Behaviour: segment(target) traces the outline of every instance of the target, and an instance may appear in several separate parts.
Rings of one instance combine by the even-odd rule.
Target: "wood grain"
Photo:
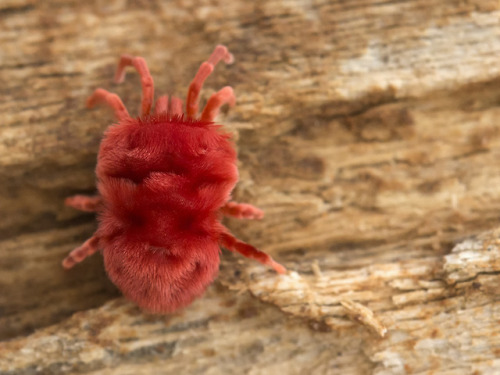
[[[240,160],[240,181],[234,198],[263,207],[267,217],[258,222],[227,221],[239,237],[263,249],[288,267],[291,273],[281,277],[251,261],[224,253],[219,283],[226,287],[184,311],[210,321],[220,314],[220,301],[230,297],[264,311],[254,320],[267,326],[265,347],[273,346],[281,362],[272,367],[272,352],[263,351],[256,357],[240,356],[246,373],[285,370],[287,364],[312,373],[332,373],[336,365],[346,373],[494,373],[498,367],[498,257],[485,243],[491,241],[495,250],[497,232],[487,232],[463,251],[454,246],[467,238],[498,227],[500,207],[500,133],[497,122],[500,112],[500,4],[495,1],[368,0],[350,1],[225,1],[215,0],[47,2],[8,0],[0,4],[0,235],[0,337],[12,338],[56,322],[60,324],[4,345],[10,359],[1,371],[24,373],[38,361],[15,351],[16,345],[31,345],[38,352],[45,337],[54,337],[55,349],[62,337],[77,338],[85,347],[90,339],[76,328],[81,320],[108,314],[127,320],[129,305],[116,301],[66,320],[73,312],[96,307],[118,294],[106,279],[98,255],[65,274],[59,266],[64,255],[93,232],[95,217],[62,207],[67,194],[94,192],[94,162],[102,133],[113,119],[105,110],[86,111],[83,100],[98,86],[118,93],[133,114],[140,103],[139,78],[131,73],[120,87],[111,82],[118,56],[125,52],[146,57],[158,92],[183,96],[194,73],[216,44],[226,44],[236,58],[234,65],[220,66],[208,81],[202,98],[229,83],[236,91],[237,105],[218,119],[235,136]],[[60,367],[59,372],[122,373],[126,359],[118,356],[94,368]],[[298,334],[306,336],[307,355],[293,358],[294,349],[285,342]],[[216,344],[209,368],[235,371]],[[230,308],[224,308],[234,330],[254,330]],[[145,355],[136,373],[156,373],[155,356]],[[169,371],[194,359],[185,356],[161,360]],[[327,355],[338,347],[357,348],[349,357]],[[282,313],[238,293],[247,292],[281,309]],[[306,322],[323,331],[321,340],[306,327]],[[47,356],[46,372],[54,361]],[[200,331],[193,327],[191,341]]]
[[[437,268],[437,257],[369,267],[341,272],[316,270],[313,275],[290,273],[272,284],[256,271],[251,292],[264,301],[271,301],[287,313],[301,318],[284,318],[280,311],[253,298],[248,293],[236,294],[216,283],[205,296],[183,311],[167,316],[145,314],[130,302],[120,299],[108,303],[97,309],[78,313],[59,324],[39,331],[33,335],[0,344],[0,374],[172,374],[180,372],[190,374],[274,374],[278,373],[295,374],[423,374],[495,374],[499,367],[500,340],[498,284],[500,280],[500,231],[486,233],[457,245]],[[431,267],[436,267],[433,279],[427,278]]]

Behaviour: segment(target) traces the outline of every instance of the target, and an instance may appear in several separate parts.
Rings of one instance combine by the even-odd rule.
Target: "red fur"
[[[158,100],[155,114],[149,114],[153,97],[153,82],[144,59],[126,55],[121,59],[117,78],[122,80],[124,66],[133,65],[141,75],[143,86],[143,115],[137,119],[130,118],[119,97],[99,88],[88,101],[89,106],[104,101],[115,110],[120,122],[109,127],[101,143],[96,168],[99,197],[75,196],[66,200],[67,204],[82,210],[97,210],[99,217],[99,226],[94,236],[64,259],[63,266],[69,268],[97,250],[101,248],[108,276],[127,297],[143,308],[155,312],[170,312],[187,305],[195,298],[201,295],[218,273],[220,244],[270,266],[282,274],[286,270],[266,254],[234,238],[220,222],[222,215],[244,218],[261,218],[264,213],[251,205],[229,202],[231,192],[237,182],[236,153],[228,135],[212,122],[220,106],[235,101],[231,88],[226,88],[213,95],[202,120],[178,114],[180,99],[172,98],[170,112],[166,96]],[[221,58],[230,62],[231,56],[225,47],[219,46],[201,68],[190,87],[187,103],[188,113],[197,113],[198,95],[206,75]]]

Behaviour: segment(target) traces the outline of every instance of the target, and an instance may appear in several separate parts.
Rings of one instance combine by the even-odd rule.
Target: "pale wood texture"
[[[299,373],[386,374],[425,373],[442,374],[499,373],[500,367],[499,296],[500,258],[495,231],[453,247],[463,239],[500,225],[500,62],[500,4],[496,1],[303,1],[179,1],[44,2],[11,0],[0,3],[0,323],[0,337],[11,338],[57,322],[26,338],[19,338],[1,345],[0,374],[42,373],[173,373],[183,368],[189,373]],[[235,136],[239,153],[241,179],[234,198],[262,207],[267,215],[261,222],[227,222],[237,235],[265,250],[291,270],[284,277],[250,261],[224,253],[219,282],[206,297],[172,318],[147,317],[122,299],[64,320],[74,312],[97,307],[118,293],[106,278],[99,255],[66,273],[59,265],[64,256],[94,231],[94,217],[62,207],[67,194],[94,192],[93,166],[101,134],[113,119],[105,110],[87,111],[83,100],[98,86],[118,93],[133,114],[140,107],[140,85],[137,75],[130,74],[120,87],[111,83],[118,56],[125,52],[146,57],[158,92],[183,96],[196,69],[218,43],[227,45],[236,58],[233,66],[218,66],[202,97],[230,83],[236,93],[237,105],[218,118]],[[240,316],[248,308],[252,317]]]
[[[293,273],[270,286],[263,283],[253,286],[252,293],[265,300],[271,299],[286,312],[309,319],[284,318],[281,312],[244,294],[233,293],[224,289],[212,287],[204,298],[197,301],[184,311],[169,316],[147,315],[129,302],[119,299],[94,310],[78,313],[68,320],[27,337],[0,344],[0,374],[59,374],[63,373],[106,374],[315,374],[496,374],[500,365],[500,336],[498,292],[500,257],[500,230],[463,242],[444,258],[432,280],[426,278],[430,267],[436,267],[436,258],[415,263],[404,271],[401,264],[374,267],[370,273],[354,270],[349,273],[329,271],[310,276]],[[377,334],[384,325],[389,330],[384,338],[370,332],[355,322],[366,324]],[[360,304],[351,300],[370,304],[374,314]],[[317,319],[325,315],[330,317],[320,324]],[[341,317],[352,315],[354,324]],[[369,282],[371,290],[360,291]]]

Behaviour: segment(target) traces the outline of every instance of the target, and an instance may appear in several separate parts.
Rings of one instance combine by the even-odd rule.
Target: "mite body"
[[[123,80],[125,67],[133,66],[141,76],[142,92],[141,117],[132,118],[118,96],[102,89],[97,89],[87,102],[88,108],[102,102],[113,109],[118,121],[107,129],[100,146],[96,168],[98,195],[90,197],[78,195],[66,199],[66,204],[80,210],[98,212],[99,228],[82,246],[72,251],[63,262],[64,268],[70,268],[98,250],[102,251],[106,270],[110,278],[126,297],[136,302],[140,307],[153,312],[170,312],[187,305],[203,293],[216,276],[219,268],[221,246],[270,266],[280,273],[284,273],[286,269],[266,254],[235,238],[221,222],[222,215],[250,219],[261,219],[263,211],[250,205],[230,201],[231,192],[237,182],[236,154],[229,135],[221,131],[221,127],[213,122],[221,106],[225,104],[233,105],[236,99],[230,86],[225,87],[210,97],[202,113],[198,116],[199,93],[206,78],[210,75],[218,61],[232,62],[232,56],[224,46],[218,46],[207,61],[202,64],[189,87],[184,113],[180,98],[163,96],[158,98],[152,111],[154,96],[153,81],[144,58],[123,55],[119,63],[115,79],[118,83]]]

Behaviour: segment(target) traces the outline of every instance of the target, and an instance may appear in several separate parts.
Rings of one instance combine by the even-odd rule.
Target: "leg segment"
[[[212,72],[216,64],[222,59],[228,64],[233,63],[233,56],[230,54],[225,46],[220,45],[215,48],[214,51],[206,62],[202,63],[198,71],[190,85],[188,91],[186,103],[186,114],[188,118],[193,118],[198,114],[199,94],[204,82],[206,79]]]
[[[233,90],[230,86],[227,86],[222,89],[210,97],[201,115],[200,119],[203,121],[207,121],[212,122],[218,114],[220,109],[226,103],[233,107],[236,100]]]
[[[74,195],[76,196],[69,197],[65,199],[65,206],[69,206],[81,211],[90,212],[96,212],[101,204],[102,200],[100,196],[94,196]]]
[[[155,106],[155,114],[157,115],[162,114],[166,114],[168,111],[168,96],[164,95],[166,96],[160,96],[157,100]]]
[[[125,68],[128,66],[133,66],[137,71],[141,77],[142,91],[142,106],[141,115],[144,116],[149,114],[152,106],[154,95],[154,83],[146,62],[142,57],[136,57],[128,55],[122,55],[114,79],[116,83],[122,83],[125,77]]]
[[[169,112],[171,116],[182,116],[182,101],[181,99],[176,97],[172,97],[171,101],[171,105],[170,112]]]
[[[249,204],[232,202],[227,202],[221,209],[221,211],[224,215],[240,219],[262,219],[264,216],[264,212],[258,208]]]
[[[113,109],[116,117],[119,121],[125,120],[130,118],[127,110],[120,98],[115,94],[109,92],[101,88],[95,90],[93,94],[87,99],[86,104],[87,108],[92,108],[98,104],[102,103],[106,104]]]
[[[89,239],[83,243],[83,245],[75,249],[63,260],[62,264],[65,269],[70,269],[76,264],[82,261],[87,257],[93,254],[98,250],[99,242],[99,238],[94,235],[94,236]]]
[[[269,255],[257,249],[256,248],[237,239],[228,232],[221,234],[220,239],[220,244],[227,249],[234,252],[237,252],[248,258],[254,259],[258,261],[263,264],[267,265],[273,268],[278,273],[282,274],[286,273],[286,268],[272,259]]]

